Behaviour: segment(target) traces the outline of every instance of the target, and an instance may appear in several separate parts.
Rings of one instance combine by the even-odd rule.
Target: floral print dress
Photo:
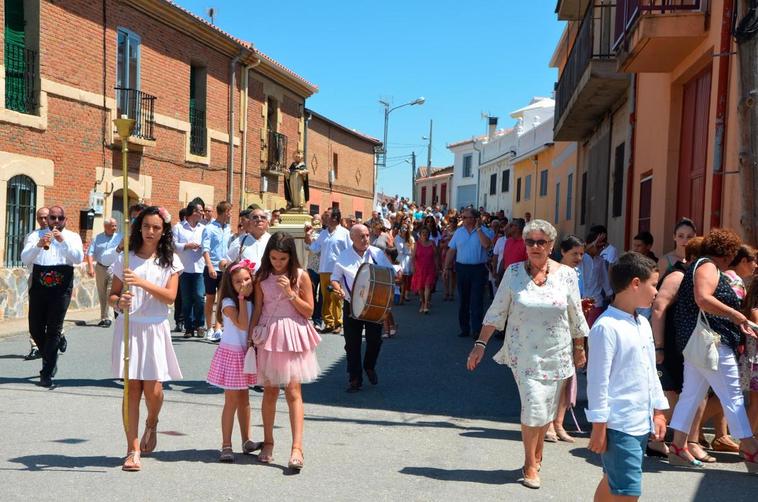
[[[508,267],[492,304],[486,314],[483,324],[495,326],[499,330],[505,329],[505,341],[503,347],[494,357],[495,362],[509,366],[518,379],[530,379],[552,381],[563,380],[574,375],[572,339],[586,337],[589,329],[582,312],[577,273],[572,268],[560,265],[549,273],[545,284],[537,286],[526,271],[525,262],[519,262]]]

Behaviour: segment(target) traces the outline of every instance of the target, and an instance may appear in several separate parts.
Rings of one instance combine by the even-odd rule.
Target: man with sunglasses
[[[70,302],[74,279],[74,267],[80,264],[84,257],[82,240],[78,234],[66,229],[66,219],[63,208],[59,206],[51,206],[47,219],[47,228],[37,230],[27,241],[20,257],[25,266],[33,268],[29,290],[29,331],[41,353],[43,361],[39,384],[44,387],[52,387],[53,383],[52,379],[57,371],[58,350],[61,341],[63,322]]]
[[[330,332],[341,333],[343,321],[341,298],[334,293],[330,283],[332,274],[338,258],[342,252],[352,246],[349,231],[340,224],[342,217],[339,208],[333,208],[329,213],[325,228],[320,232],[318,237],[314,242],[310,235],[306,234],[305,241],[311,252],[320,253],[319,264],[319,270],[320,286],[324,292],[323,297],[322,316],[325,326],[322,332],[326,333]]]
[[[42,207],[36,211],[36,218],[38,229],[48,229],[47,219],[49,212],[49,207]],[[33,338],[30,333],[29,337],[30,345],[30,350],[29,354],[23,360],[32,360],[40,358],[41,355]],[[26,237],[24,246],[28,245],[30,240],[35,238],[37,230],[33,231]],[[29,286],[31,286],[32,268],[34,267],[28,267],[29,277]]]
[[[227,253],[227,259],[220,264],[224,269],[229,263],[239,261],[245,259],[250,260],[254,265],[254,272],[259,268],[264,251],[270,237],[268,231],[269,225],[269,221],[264,210],[257,206],[245,214],[244,210],[240,215],[244,222],[244,228],[245,232],[232,242]]]
[[[446,280],[455,262],[455,270],[457,278],[457,287],[460,301],[459,308],[459,315],[460,337],[478,337],[481,328],[484,315],[483,306],[483,294],[488,275],[486,264],[488,258],[487,252],[492,245],[494,234],[490,229],[480,225],[479,212],[470,207],[462,211],[463,225],[456,230],[448,245],[442,279]]]

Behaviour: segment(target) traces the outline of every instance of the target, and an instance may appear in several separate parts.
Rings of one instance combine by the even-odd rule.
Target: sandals
[[[527,478],[525,472],[525,468],[522,467],[522,477],[520,481],[522,485],[528,488],[533,489],[539,489],[541,486],[541,481],[539,477],[533,478]]]
[[[273,442],[263,442],[262,449],[258,455],[257,459],[260,463],[269,464],[273,461],[273,446],[274,446]],[[265,452],[268,446],[268,453]]]
[[[393,337],[396,335],[398,326],[396,323],[395,325],[391,325],[389,329],[389,337]]]
[[[555,428],[555,433],[558,439],[561,441],[569,443],[575,443],[575,439],[571,436],[569,435],[565,429],[561,427],[562,428]]]
[[[704,451],[702,457],[697,457],[693,452],[693,450],[688,450],[691,455],[697,460],[703,463],[714,463],[718,460]],[[688,444],[692,444],[700,446],[699,442],[692,441],[688,441]]]
[[[136,472],[141,470],[140,451],[129,451],[122,466],[122,470],[129,472]]]
[[[552,443],[554,443],[558,442],[558,437],[552,426],[551,425],[545,433],[544,437],[544,441]]]
[[[680,449],[676,444],[672,443],[669,446],[668,460],[670,465],[686,467],[699,469],[703,468],[703,463],[699,460],[696,459],[690,460],[682,454],[685,453],[689,453],[686,445]]]
[[[292,447],[292,451],[290,459],[288,463],[288,468],[297,471],[301,471],[304,466],[304,457],[302,449],[298,447]],[[295,450],[300,452],[300,456],[299,458],[294,455]]]
[[[711,448],[713,451],[735,453],[739,453],[739,446],[727,436],[722,436],[714,439],[711,443]]]
[[[251,440],[248,440],[242,443],[242,454],[250,455],[256,451],[260,450],[264,444],[263,442],[255,442]]]
[[[157,443],[157,428],[158,420],[156,420],[153,426],[150,426],[148,421],[146,420],[145,424],[145,428],[140,444],[140,448],[142,453],[148,454],[154,451],[156,447]]]
[[[749,473],[754,474],[758,474],[758,451],[752,453],[752,454],[740,449],[739,454],[743,460]]]
[[[230,463],[234,462],[234,455],[233,450],[231,446],[222,446],[220,454],[219,461],[225,463]]]

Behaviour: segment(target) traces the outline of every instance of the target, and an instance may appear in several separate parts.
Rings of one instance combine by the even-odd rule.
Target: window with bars
[[[20,256],[26,236],[35,229],[36,193],[36,185],[30,177],[23,175],[17,175],[8,180],[6,198],[6,219],[5,258],[4,263],[6,267],[18,267],[23,266]]]
[[[189,114],[191,130],[190,131],[190,154],[203,156],[207,155],[207,137],[206,114],[206,77],[207,73],[206,68],[194,65],[190,67],[190,91]]]
[[[39,6],[32,3],[28,5],[22,0],[4,0],[5,17],[4,30],[4,55],[3,62],[5,70],[5,108],[14,111],[26,114],[36,114],[38,102],[38,53],[37,48],[39,40],[38,28]]]

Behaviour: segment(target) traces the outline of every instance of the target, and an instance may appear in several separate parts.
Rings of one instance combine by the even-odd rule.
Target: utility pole
[[[740,134],[739,157],[740,174],[742,189],[742,209],[741,220],[745,242],[755,245],[758,232],[755,221],[758,216],[758,205],[755,200],[758,193],[758,177],[755,172],[758,167],[758,139],[756,135],[758,128],[758,70],[756,63],[758,56],[758,3],[754,0],[741,0],[740,5],[740,18],[735,30],[735,35],[740,69],[741,97],[738,105]]]
[[[412,168],[411,183],[411,200],[416,201],[415,192],[416,167],[416,155],[414,150],[411,155],[411,164]]]
[[[430,118],[430,123],[428,141],[427,163],[427,167],[431,169],[432,155],[432,138],[433,126],[433,122]]]

